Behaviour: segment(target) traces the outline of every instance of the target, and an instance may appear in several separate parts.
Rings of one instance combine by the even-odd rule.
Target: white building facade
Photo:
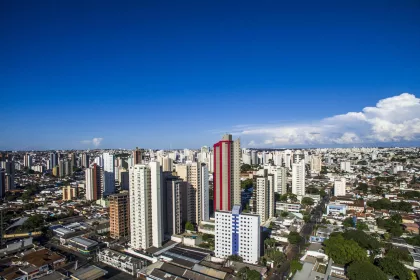
[[[135,165],[129,168],[129,176],[130,208],[130,219],[131,247],[135,249],[146,249],[153,246],[156,247],[161,247],[163,237],[162,218],[162,203],[161,174],[160,166],[158,162],[151,162],[147,165]]]
[[[305,194],[305,162],[306,161],[302,160],[298,163],[296,163],[292,164],[292,193],[297,195],[300,196],[304,196]]]
[[[245,214],[241,214],[241,207],[238,205],[234,205],[231,211],[215,211],[215,253],[216,257],[225,258],[231,255],[237,255],[243,258],[243,262],[257,264],[260,256],[260,219],[258,215]]]
[[[346,194],[346,179],[344,178],[340,178],[342,179],[335,180],[334,183],[334,195],[337,196],[345,196]]]

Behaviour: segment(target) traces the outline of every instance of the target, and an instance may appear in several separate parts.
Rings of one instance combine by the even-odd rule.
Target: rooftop
[[[47,264],[52,264],[57,261],[61,260],[65,260],[65,257],[49,250],[47,249],[42,249],[28,254],[22,257],[22,261],[33,265],[37,267],[40,267]]]
[[[78,280],[95,280],[100,278],[106,275],[108,272],[105,270],[93,265],[91,265],[91,266],[77,270],[72,276],[71,274],[71,278]]]

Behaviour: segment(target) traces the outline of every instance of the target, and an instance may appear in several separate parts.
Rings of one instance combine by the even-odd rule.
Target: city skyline
[[[2,44],[0,75],[0,102],[3,133],[0,139],[0,150],[29,150],[119,148],[131,149],[136,146],[155,149],[196,148],[214,143],[226,132],[241,140],[242,146],[252,148],[387,146],[417,146],[420,141],[420,82],[418,78],[420,74],[420,40],[418,36],[420,4],[416,1],[385,1],[379,6],[374,3],[354,2],[351,8],[324,2],[300,4],[264,2],[257,6],[245,1],[238,5],[234,3],[205,3],[185,4],[131,3],[127,6],[93,1],[88,4],[81,2],[63,3],[25,1],[25,8],[19,3],[8,1],[3,4],[1,40]]]

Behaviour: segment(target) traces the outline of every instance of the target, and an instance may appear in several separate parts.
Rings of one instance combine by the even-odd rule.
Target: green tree
[[[410,280],[411,278],[411,274],[409,270],[401,263],[397,260],[393,258],[386,257],[378,260],[377,259],[377,264],[386,274],[391,275],[400,280]]]
[[[411,255],[408,251],[407,249],[392,247],[387,251],[386,256],[388,258],[392,258],[399,261],[405,262],[411,264],[413,263],[413,259]]]
[[[185,230],[194,231],[195,229],[193,224],[189,221],[188,220],[185,224]]]
[[[364,231],[369,229],[367,224],[363,222],[358,222],[356,223],[356,227],[359,231],[360,230]]]
[[[366,261],[354,261],[356,262],[351,263],[347,270],[347,276],[348,276],[350,280],[388,280],[388,276],[377,267],[371,263]]]
[[[308,197],[304,197],[301,202],[301,204],[306,206],[310,206],[314,205],[314,200],[312,198]]]
[[[241,172],[247,172],[252,170],[252,169],[251,165],[247,164],[242,164],[241,168]]]
[[[354,227],[355,225],[354,226],[354,221],[352,217],[349,217],[345,219],[342,223],[343,226],[347,228],[348,227]]]
[[[292,273],[296,273],[294,272],[299,271],[303,268],[303,264],[301,263],[297,260],[292,260],[290,264],[290,269]]]
[[[367,260],[367,254],[366,250],[362,248],[353,240],[349,240],[345,239],[341,234],[337,234],[332,236],[328,239],[324,241],[325,247],[325,253],[332,258],[334,262],[344,265],[348,264],[353,261],[363,261]]]
[[[244,189],[248,189],[253,187],[253,180],[251,179],[248,179],[241,181],[241,188]]]
[[[249,267],[243,267],[238,271],[237,276],[237,278],[245,280],[259,280],[261,279],[261,275],[258,271],[249,269]]]
[[[288,242],[291,244],[297,244],[301,242],[302,238],[299,234],[300,233],[294,232],[290,232],[288,236]]]
[[[347,240],[352,240],[356,242],[359,246],[369,251],[378,253],[378,251],[381,247],[380,243],[377,239],[372,236],[365,233],[364,231],[360,230],[349,230],[345,232],[341,235]]]

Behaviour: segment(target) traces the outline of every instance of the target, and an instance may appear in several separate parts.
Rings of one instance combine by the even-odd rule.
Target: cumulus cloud
[[[245,139],[249,143],[253,146],[260,146],[277,145],[275,146],[300,145],[335,144],[341,145],[350,144],[399,142],[404,141],[415,141],[420,140],[420,99],[412,94],[404,93],[400,95],[380,100],[375,107],[365,107],[359,112],[351,112],[326,118],[310,123],[297,123],[281,125],[244,126],[234,128],[234,133]]]
[[[92,144],[93,146],[98,147],[101,143],[103,140],[103,138],[94,138],[90,140],[82,140],[81,143],[84,144],[88,145]]]

